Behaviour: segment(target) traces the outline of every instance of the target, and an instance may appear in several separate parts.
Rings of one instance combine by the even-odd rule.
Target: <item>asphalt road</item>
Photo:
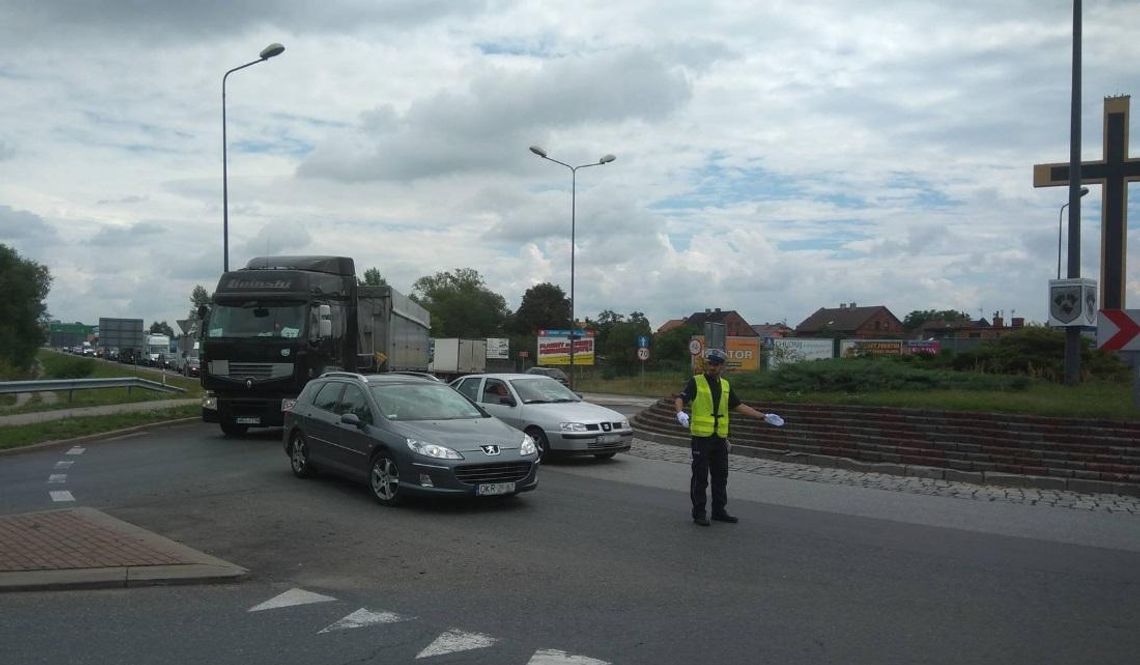
[[[90,506],[251,570],[252,579],[236,585],[0,595],[0,663],[394,663],[415,661],[457,663],[976,663],[1134,663],[1140,648],[1140,525],[1133,516],[1087,514],[1066,509],[991,504],[735,474],[730,481],[731,510],[743,519],[739,525],[694,526],[688,518],[686,466],[620,455],[612,461],[559,462],[543,468],[539,490],[516,498],[469,502],[422,502],[391,510],[375,504],[364,487],[332,478],[292,478],[276,430],[236,440],[222,438],[215,426],[193,424],[87,445],[79,456],[55,448],[0,458],[0,514],[51,508],[48,479],[67,460],[65,485],[80,505]],[[249,611],[294,588],[329,598],[321,602]],[[322,632],[344,619],[355,628]]]

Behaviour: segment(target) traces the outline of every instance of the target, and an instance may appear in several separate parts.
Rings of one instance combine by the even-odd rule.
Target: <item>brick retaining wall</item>
[[[1140,495],[1140,422],[878,407],[784,403],[764,403],[763,410],[782,414],[787,424],[782,429],[768,426],[750,418],[733,416],[730,436],[737,452],[748,452],[767,457],[808,456],[813,464],[849,466],[841,461],[865,462],[868,469],[997,484],[1027,484],[1090,492],[1110,492]],[[683,444],[686,433],[676,424],[672,399],[663,399],[633,418],[635,428],[652,439],[679,438]]]

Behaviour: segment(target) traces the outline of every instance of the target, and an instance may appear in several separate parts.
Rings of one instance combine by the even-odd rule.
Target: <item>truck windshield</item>
[[[306,308],[303,304],[266,306],[258,303],[252,303],[245,305],[216,305],[211,311],[206,337],[211,338],[237,338],[260,337],[295,338],[300,337],[306,318]]]

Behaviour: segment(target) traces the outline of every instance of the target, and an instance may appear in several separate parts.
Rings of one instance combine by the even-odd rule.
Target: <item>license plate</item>
[[[515,482],[506,482],[504,483],[487,483],[477,485],[477,495],[482,496],[487,496],[508,494],[515,491]]]
[[[617,443],[620,439],[620,435],[616,434],[606,434],[598,437],[598,443],[602,444]]]
[[[234,421],[238,424],[244,424],[255,425],[260,424],[260,417],[237,417]]]

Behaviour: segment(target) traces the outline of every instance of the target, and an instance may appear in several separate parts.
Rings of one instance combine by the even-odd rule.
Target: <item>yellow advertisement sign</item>
[[[761,364],[761,337],[727,337],[725,352],[727,356],[726,371],[759,371]],[[690,346],[690,351],[692,355],[692,366],[694,373],[702,373],[705,367],[704,354],[706,348],[703,336],[696,336],[691,339]]]

